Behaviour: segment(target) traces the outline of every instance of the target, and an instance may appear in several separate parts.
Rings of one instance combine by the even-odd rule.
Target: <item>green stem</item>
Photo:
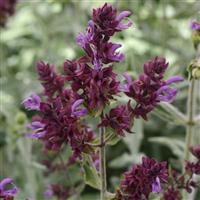
[[[105,143],[105,128],[101,127],[103,128],[100,128],[100,153],[99,151],[100,155],[100,170],[101,186],[101,193],[100,198],[101,200],[105,200],[106,198],[106,189],[107,185],[106,180],[106,160]]]
[[[185,149],[183,162],[182,169],[183,173],[185,173],[185,161],[189,161],[190,159],[190,154],[189,149],[192,143],[192,138],[194,134],[194,127],[195,123],[194,120],[195,116],[196,102],[195,82],[195,81],[196,80],[192,79],[189,86],[188,94],[187,111],[187,118],[186,132],[185,145]],[[188,199],[188,195],[184,190],[182,194],[183,195],[183,199]]]
[[[192,138],[194,131],[194,124],[195,126],[194,120],[195,116],[196,102],[195,82],[195,81],[196,80],[192,79],[189,86],[188,99],[187,112],[188,116],[188,120],[186,130],[185,150],[184,157],[184,161],[189,160],[190,158],[189,148],[190,148],[192,142]]]

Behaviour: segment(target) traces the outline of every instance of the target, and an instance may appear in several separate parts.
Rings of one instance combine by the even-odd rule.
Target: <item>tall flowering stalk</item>
[[[22,102],[26,109],[36,111],[40,114],[34,117],[28,127],[33,132],[28,137],[42,141],[46,151],[51,150],[60,153],[66,144],[71,147],[73,153],[71,158],[74,162],[78,161],[84,163],[84,158],[88,163],[93,162],[94,177],[101,180],[99,185],[98,180],[92,185],[101,191],[101,200],[107,199],[106,165],[106,143],[114,136],[120,138],[124,137],[128,133],[132,133],[132,128],[135,118],[142,118],[147,120],[148,114],[161,102],[171,102],[175,99],[177,92],[171,85],[183,80],[180,76],[174,76],[167,80],[164,79],[164,75],[167,69],[168,65],[164,57],[155,57],[144,64],[142,73],[137,80],[133,80],[126,72],[124,75],[125,83],[120,83],[113,69],[113,64],[121,62],[125,60],[125,56],[117,50],[122,46],[122,45],[111,42],[111,38],[115,33],[120,32],[132,26],[132,22],[127,18],[132,14],[128,11],[124,11],[120,13],[111,5],[105,3],[102,7],[93,10],[92,19],[89,21],[85,32],[79,34],[76,39],[77,43],[84,51],[85,55],[75,60],[66,60],[63,65],[64,74],[58,74],[55,69],[55,66],[41,61],[37,63],[37,70],[40,82],[43,87],[43,91],[40,96],[33,94]],[[158,193],[162,191],[161,184],[165,183],[168,178],[168,174],[165,162],[159,163],[153,159],[143,158],[142,165],[134,166],[131,171],[126,173],[120,189],[115,198],[120,200],[124,199],[137,200],[140,198],[147,199],[151,193]],[[65,187],[53,184],[47,190],[46,195],[50,197],[53,193],[64,198],[68,197],[71,192],[64,192]],[[116,101],[116,96],[120,96],[123,93],[131,99],[124,105],[119,105],[111,109],[106,113],[105,108],[110,105],[110,101]],[[96,130],[92,130],[85,121],[88,116],[96,117],[99,121]],[[99,153],[99,161],[96,155],[97,148]],[[126,18],[128,23],[122,21]],[[94,133],[99,129],[99,134]],[[145,181],[139,186],[142,181]]]
[[[200,23],[196,22],[198,21],[193,20],[191,23],[192,34],[194,43],[194,46],[197,51],[197,54],[196,59],[193,64],[192,62],[188,68],[189,76],[189,87],[188,94],[187,113],[188,121],[186,131],[186,140],[185,155],[184,159],[187,160],[189,160],[189,149],[191,145],[193,134],[194,136],[194,131],[195,121],[194,123],[196,112],[195,114],[196,110],[197,93],[198,91],[196,90],[197,86],[197,82],[200,76],[199,74],[200,68]]]

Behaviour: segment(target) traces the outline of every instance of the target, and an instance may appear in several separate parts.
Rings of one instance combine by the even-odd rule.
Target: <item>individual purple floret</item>
[[[3,200],[13,200],[16,195],[18,191],[17,187],[15,185],[14,187],[13,181],[14,180],[10,178],[6,178],[0,181],[0,199],[3,198]],[[5,188],[9,185],[13,186],[13,188],[11,189],[7,189]]]
[[[81,104],[83,104],[84,100],[82,99],[78,99],[80,100],[77,100],[73,103],[71,113],[72,111],[71,116],[72,114],[72,118],[73,116],[80,117],[87,115],[88,111],[87,113],[87,109],[80,108]]]
[[[45,124],[41,123],[43,122],[37,121],[32,121],[32,123],[28,124],[27,127],[28,128],[34,131],[35,132],[28,135],[26,135],[30,138],[35,139],[39,139],[44,138],[44,137],[47,132],[45,129]]]
[[[159,177],[156,177],[156,179],[152,184],[152,193],[161,193],[162,191],[162,189]]]
[[[31,96],[25,99],[22,103],[27,110],[38,110],[38,111],[40,110],[40,106],[41,100],[39,96],[35,94],[32,94]]]
[[[192,30],[197,31],[199,32],[200,30],[200,23],[195,20],[192,20],[191,25],[190,26]]]

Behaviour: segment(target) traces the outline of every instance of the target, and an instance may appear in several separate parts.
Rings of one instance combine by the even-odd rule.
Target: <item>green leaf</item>
[[[184,147],[184,142],[179,139],[164,137],[152,137],[148,140],[151,142],[156,142],[156,143],[164,145],[171,149],[171,151],[172,151],[174,155],[179,156],[177,157],[181,158],[183,157]]]
[[[116,168],[120,168],[127,167],[127,165],[129,166],[133,164],[134,163],[139,163],[141,161],[141,157],[145,155],[141,153],[134,154],[136,155],[130,154],[125,153],[121,155],[119,156],[121,157],[116,157],[118,158],[112,160],[109,164],[109,167]]]
[[[106,143],[108,145],[114,145],[118,143],[119,142],[121,138],[115,133],[111,133],[108,137],[107,135],[107,139],[108,139]]]
[[[106,128],[105,138],[106,144],[107,145],[114,145],[118,142],[119,142],[121,138],[113,131],[114,130],[110,128]],[[98,137],[91,143],[96,145],[100,144],[100,137]]]
[[[84,155],[84,162],[82,168],[83,166],[84,171],[84,175],[85,183],[92,187],[96,189],[100,189],[100,178],[99,174],[93,164],[92,161],[91,157],[88,155]]]
[[[158,194],[151,193],[148,199],[151,200],[161,200],[161,196]]]
[[[140,145],[143,138],[143,124],[142,120],[138,119],[135,119],[134,121],[134,125],[132,129],[132,131],[136,133],[137,134],[127,134],[127,136],[123,138],[124,141],[127,145],[132,155],[134,155],[138,153],[139,151]]]
[[[113,193],[107,192],[106,195],[106,200],[114,200],[116,195]]]

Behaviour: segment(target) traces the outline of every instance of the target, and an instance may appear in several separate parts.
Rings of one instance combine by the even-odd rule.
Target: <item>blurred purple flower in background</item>
[[[191,29],[195,31],[200,31],[200,23],[195,20],[192,20],[191,24],[190,25]]]
[[[14,14],[15,10],[15,5],[16,7],[17,0],[0,0],[0,26],[5,26],[5,24],[7,20],[8,17]]]
[[[59,184],[53,184],[49,185],[47,189],[44,193],[44,195],[46,198],[50,198],[54,196],[57,197],[58,200],[66,200],[69,196],[70,198],[71,193],[70,188],[67,187],[63,185]]]
[[[3,200],[10,200],[14,199],[14,198],[16,195],[18,191],[17,187],[15,185],[14,187],[13,181],[14,180],[10,178],[6,178],[0,181],[0,199],[3,198]],[[13,186],[13,188],[11,189],[7,189],[8,186]]]

